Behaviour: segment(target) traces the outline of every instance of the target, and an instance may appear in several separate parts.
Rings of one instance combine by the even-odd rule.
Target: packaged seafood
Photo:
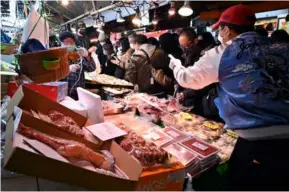
[[[166,127],[163,129],[161,130],[168,135],[173,138],[174,142],[179,142],[187,139],[191,137],[187,134],[185,134],[185,133],[178,130],[172,127]]]
[[[217,153],[220,150],[215,147],[197,138],[192,138],[185,141],[181,142],[182,145],[193,151],[198,154],[200,158],[207,158]]]
[[[164,150],[173,156],[176,160],[180,162],[185,166],[191,165],[196,163],[198,160],[198,155],[185,148],[178,144],[174,143],[171,144],[164,147],[163,148]]]

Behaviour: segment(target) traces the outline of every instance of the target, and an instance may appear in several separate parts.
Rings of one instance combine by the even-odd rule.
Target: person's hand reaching
[[[89,53],[88,52],[85,48],[81,47],[79,48],[77,48],[77,50],[80,56],[84,57],[88,57]]]
[[[69,66],[70,72],[77,72],[80,68],[81,67],[77,64],[73,64]]]
[[[176,67],[175,66],[179,65],[183,65],[182,64],[180,60],[175,58],[170,54],[169,55],[170,61],[169,66],[172,70]]]

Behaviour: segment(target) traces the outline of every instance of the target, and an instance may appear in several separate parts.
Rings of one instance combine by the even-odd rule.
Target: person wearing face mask
[[[69,75],[60,81],[64,81],[68,82],[68,95],[72,98],[76,100],[78,100],[77,90],[77,87],[81,87],[83,88],[85,87],[85,83],[84,72],[93,72],[96,68],[95,64],[93,60],[90,55],[91,50],[87,51],[84,47],[78,48],[76,46],[76,39],[73,33],[69,32],[62,32],[59,37],[61,44],[62,47],[66,47],[69,52],[77,50],[79,54],[81,57],[80,61],[76,61],[76,63],[70,63],[69,70],[70,68],[70,73],[68,74]]]
[[[272,42],[268,37],[263,37],[254,32],[255,15],[250,8],[242,4],[238,4],[229,8],[222,13],[217,23],[212,26],[213,30],[219,29],[219,39],[222,44],[206,52],[204,56],[191,67],[187,68],[181,65],[181,62],[171,57],[170,66],[174,73],[176,79],[181,86],[193,89],[200,89],[210,84],[218,82],[218,90],[219,98],[216,102],[220,113],[226,124],[227,129],[231,129],[239,136],[233,152],[229,161],[227,180],[224,184],[225,190],[289,190],[288,174],[289,172],[289,155],[288,151],[289,141],[289,75],[289,69],[288,65],[289,61],[289,45],[285,43]]]
[[[116,56],[111,62],[117,65],[117,70],[116,68],[119,77],[122,79],[124,78],[127,72],[128,67],[129,63],[129,59],[130,59],[134,51],[134,50],[130,48],[129,42],[128,38],[124,37],[123,37],[118,40],[117,54]]]
[[[200,54],[202,50],[201,49],[198,45],[198,36],[194,30],[193,28],[184,28],[181,32],[179,38],[179,43],[183,51],[183,53],[182,57],[184,60],[183,64],[185,67],[192,66],[199,58]]]

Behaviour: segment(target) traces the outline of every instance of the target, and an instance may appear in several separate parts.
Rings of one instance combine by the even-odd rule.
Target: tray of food
[[[127,81],[121,79],[115,78],[115,77],[104,74],[89,73],[85,73],[85,79],[90,82],[95,84],[99,84],[111,87],[133,87],[133,84]]]
[[[174,143],[171,144],[164,147],[163,148],[163,149],[174,157],[174,158],[185,166],[190,166],[188,165],[196,164],[198,160],[198,155],[195,153],[178,144]]]
[[[132,89],[117,87],[108,87],[104,86],[103,88],[102,86],[103,91],[104,91],[108,93],[115,95],[122,95],[127,94],[133,91]]]
[[[204,159],[214,155],[218,153],[219,151],[219,149],[205,142],[200,139],[196,138],[192,138],[185,141],[182,141],[181,144],[182,145],[196,153],[197,153],[200,158]]]
[[[151,129],[150,129],[146,131],[142,134],[142,137],[146,140],[152,142],[157,146],[160,147],[165,145],[174,140],[173,139],[173,138],[168,135],[157,128],[153,128]]]
[[[127,132],[127,135],[122,138],[118,140],[118,142],[122,148],[130,154],[141,163],[145,170],[163,166],[166,167],[166,166],[174,164],[169,158],[169,156],[167,152],[153,143],[154,142],[147,141],[142,137],[138,135],[132,130],[125,125],[123,124],[118,124],[118,127],[122,129]]]
[[[172,137],[174,142],[179,142],[190,138],[191,137],[187,134],[176,129],[172,127],[164,127],[166,128],[162,129],[162,131],[171,137]]]

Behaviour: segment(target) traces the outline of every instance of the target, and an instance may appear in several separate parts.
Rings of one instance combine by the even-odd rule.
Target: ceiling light
[[[61,2],[63,6],[67,6],[69,4],[69,0],[61,0]]]
[[[183,6],[179,9],[178,13],[182,16],[189,16],[193,14],[193,11],[190,5],[190,1],[185,1]]]
[[[121,12],[119,9],[117,12],[117,20],[115,20],[119,23],[125,22],[125,19],[122,17]]]
[[[154,15],[152,22],[153,25],[157,25],[158,24],[158,20],[157,15],[155,10]]]
[[[171,5],[169,10],[168,11],[169,15],[171,16],[175,15],[176,11],[175,6],[175,2],[171,2]]]
[[[140,26],[141,24],[140,12],[138,8],[135,10],[136,14],[132,21],[133,24]]]

